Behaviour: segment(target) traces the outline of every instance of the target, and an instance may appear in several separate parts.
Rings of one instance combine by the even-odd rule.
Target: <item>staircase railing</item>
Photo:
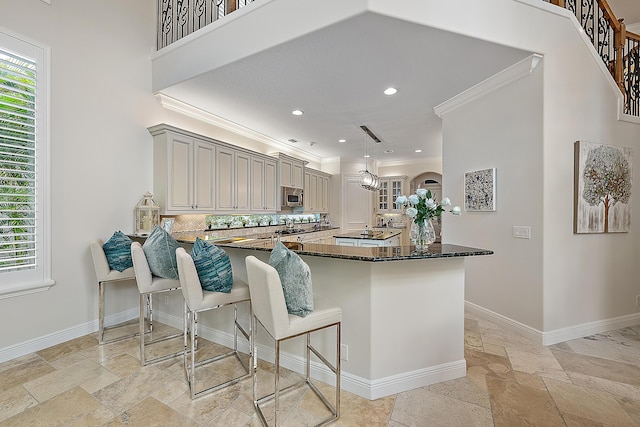
[[[627,31],[623,19],[617,19],[606,0],[542,0],[568,9],[573,12],[593,44],[595,48],[612,75],[625,98],[624,113],[635,116],[640,116],[640,65],[639,61],[640,47],[640,35]]]
[[[158,50],[163,48],[191,33],[254,1],[252,0],[158,0],[157,45]]]

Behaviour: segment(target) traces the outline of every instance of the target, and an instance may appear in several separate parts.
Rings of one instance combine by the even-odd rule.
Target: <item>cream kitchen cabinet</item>
[[[160,204],[164,214],[178,214],[191,213],[195,211],[217,213],[276,213],[278,206],[278,159],[266,155],[241,148],[181,129],[164,124],[148,128],[154,139],[154,199]]]
[[[164,214],[191,213],[195,211],[211,211],[215,209],[215,145],[205,141],[200,141],[190,136],[168,130],[162,126],[156,126],[149,129],[154,138],[154,167],[154,199],[160,206]]]
[[[308,168],[305,168],[305,173],[303,199],[304,211],[310,213],[329,213],[329,184],[331,175],[323,172]]]
[[[224,211],[233,212],[240,211],[245,212],[250,210],[250,190],[251,156],[247,153],[224,147],[217,147],[216,154],[216,175],[217,181],[216,190],[216,211]]]
[[[280,153],[278,162],[279,168],[280,186],[299,188],[303,188],[304,172],[306,162]]]
[[[250,190],[251,198],[251,212],[275,213],[277,209],[277,160],[264,157],[251,156],[251,186]]]
[[[400,212],[395,202],[398,196],[404,194],[405,186],[406,176],[391,176],[387,177],[380,177],[380,188],[378,191],[378,198],[376,208],[376,212],[381,213]]]

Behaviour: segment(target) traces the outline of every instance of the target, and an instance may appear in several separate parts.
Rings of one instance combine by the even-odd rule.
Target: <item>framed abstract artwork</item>
[[[574,186],[574,233],[609,233],[628,232],[631,224],[632,164],[632,148],[614,146],[582,141],[577,141],[574,145],[574,169],[575,173]]]
[[[481,170],[466,172],[464,178],[464,206],[466,211],[496,211],[496,168],[490,168]]]

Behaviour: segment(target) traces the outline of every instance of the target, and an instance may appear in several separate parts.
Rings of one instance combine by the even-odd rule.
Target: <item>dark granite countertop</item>
[[[360,247],[333,245],[299,242],[282,242],[299,255],[314,256],[350,260],[374,262],[446,258],[474,256],[493,255],[494,251],[451,244],[432,243],[426,252],[417,252],[414,246]],[[240,240],[233,238],[210,240],[210,242],[224,248],[229,248],[266,251],[271,251],[278,239],[268,236],[261,237],[254,236],[246,236]],[[177,240],[189,250],[196,237],[202,237],[202,233],[194,232],[178,236]],[[147,237],[129,236],[143,244]]]
[[[337,235],[333,237],[340,238],[358,239],[377,240],[385,240],[396,236],[401,234],[403,230],[370,230],[368,234],[363,234],[359,232],[354,232]]]
[[[491,255],[494,251],[456,245],[435,243],[429,246],[428,252],[416,252],[415,246],[362,247],[358,247],[297,242],[284,242],[288,247],[299,255],[326,257],[340,259],[375,262],[408,260],[413,259],[427,259]],[[260,239],[249,242],[244,242],[224,244],[220,244],[221,247],[267,251],[271,251],[275,243],[268,239]]]

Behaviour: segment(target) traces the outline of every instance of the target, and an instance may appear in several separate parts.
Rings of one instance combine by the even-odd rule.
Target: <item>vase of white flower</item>
[[[436,238],[434,227],[429,219],[426,219],[421,222],[416,221],[412,221],[410,231],[410,240],[415,246],[416,251],[422,252],[427,251],[429,245],[435,242]]]
[[[435,201],[430,190],[422,189],[417,189],[416,193],[407,197],[403,195],[399,196],[396,200],[397,205],[401,208],[405,209],[405,213],[412,219],[410,238],[417,251],[427,251],[428,245],[434,242],[436,238],[435,231],[430,220],[440,218],[441,214],[452,204],[449,198],[444,198],[439,204]],[[455,205],[449,212],[455,215],[460,215],[461,211],[459,207]]]

